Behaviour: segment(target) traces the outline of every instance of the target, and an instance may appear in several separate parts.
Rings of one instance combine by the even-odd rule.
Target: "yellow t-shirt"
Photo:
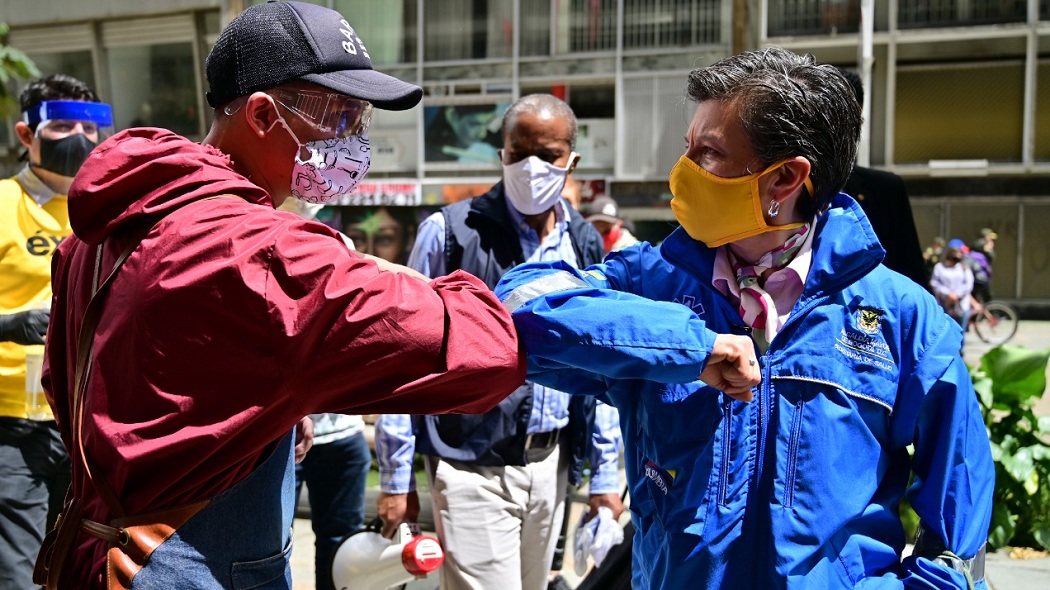
[[[51,258],[59,243],[71,233],[65,195],[55,195],[41,207],[18,180],[40,182],[26,169],[18,177],[0,180],[0,313],[9,314],[48,305],[51,299]],[[0,342],[0,416],[26,418],[25,358],[27,349],[41,351],[43,346],[29,347],[9,342]]]

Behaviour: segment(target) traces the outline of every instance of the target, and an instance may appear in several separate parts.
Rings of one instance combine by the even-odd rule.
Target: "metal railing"
[[[1027,21],[1027,0],[898,0],[898,27],[902,29],[968,26],[1007,23],[1022,23]]]
[[[820,35],[857,32],[859,27],[860,7],[860,0],[768,0],[768,36]]]
[[[522,0],[523,54],[534,55],[598,52],[607,52],[616,50],[617,18],[617,0]],[[639,49],[694,46],[721,42],[723,3],[729,0],[624,0],[623,47],[628,50]],[[556,36],[551,50],[546,49],[551,34]]]
[[[955,27],[1027,22],[1028,0],[898,0],[897,27],[903,29]],[[784,36],[823,35],[841,33],[856,33],[859,27],[860,11],[860,0],[768,0],[768,37]],[[1041,20],[1050,20],[1050,0],[1039,0],[1039,12]],[[876,23],[880,22],[878,12],[887,10],[886,2],[876,2]]]

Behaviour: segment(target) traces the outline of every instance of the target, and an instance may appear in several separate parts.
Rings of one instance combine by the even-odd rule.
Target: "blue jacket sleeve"
[[[523,264],[505,275],[496,288],[496,293],[511,310],[520,338],[528,354],[530,379],[548,386],[576,393],[600,393],[605,390],[601,379],[642,379],[665,383],[687,383],[695,380],[702,371],[717,335],[687,307],[676,303],[655,301],[615,289],[604,264],[579,271],[560,261]]]
[[[972,560],[985,545],[991,515],[995,473],[988,436],[968,371],[958,352],[961,346],[960,333],[955,324],[942,317],[939,333],[916,363],[916,370],[906,383],[904,395],[913,400],[921,400],[914,422],[913,482],[907,495],[921,522],[922,538],[916,545],[915,553],[904,561],[906,575],[903,580],[907,588],[968,588],[965,574],[947,567],[939,557],[949,552],[962,560]]]

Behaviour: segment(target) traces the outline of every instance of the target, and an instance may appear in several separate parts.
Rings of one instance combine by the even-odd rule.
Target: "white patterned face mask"
[[[320,204],[329,203],[341,196],[351,193],[366,175],[370,166],[370,146],[366,131],[343,138],[324,139],[303,144],[280,115],[278,121],[284,126],[300,149],[296,153],[291,179],[291,194],[296,198],[309,203]],[[309,157],[305,160],[300,157],[303,149],[309,151]]]

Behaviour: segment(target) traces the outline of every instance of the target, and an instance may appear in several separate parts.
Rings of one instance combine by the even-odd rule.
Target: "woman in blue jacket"
[[[496,291],[511,310],[529,355],[530,379],[561,390],[595,394],[620,409],[634,524],[634,588],[983,588],[983,552],[990,516],[994,474],[987,435],[960,349],[961,332],[925,290],[880,264],[885,254],[858,204],[840,191],[853,165],[860,128],[860,110],[847,83],[835,69],[778,48],[736,55],[690,73],[688,95],[699,104],[686,135],[687,150],[671,172],[672,209],[681,225],[659,248],[643,243],[609,255],[604,263],[579,272],[559,262],[521,265],[503,279]],[[922,521],[914,553],[901,561],[906,541],[897,508],[905,492]]]

